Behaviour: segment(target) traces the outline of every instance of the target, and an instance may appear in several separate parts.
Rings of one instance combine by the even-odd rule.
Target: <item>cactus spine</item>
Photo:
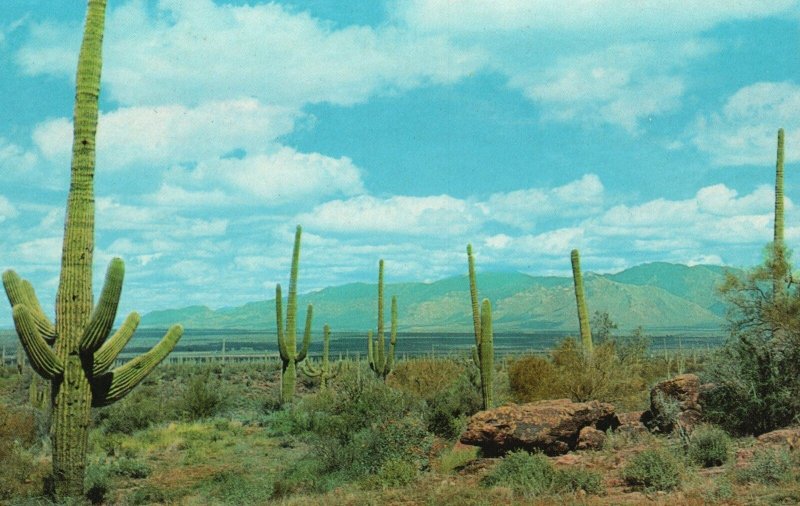
[[[337,364],[335,368],[330,366],[329,357],[329,348],[330,328],[326,323],[323,330],[323,353],[320,367],[314,367],[310,360],[307,360],[302,363],[301,369],[304,374],[310,377],[320,377],[320,384],[322,389],[327,389],[329,381],[337,375],[341,367],[341,359]]]
[[[578,315],[581,340],[584,351],[587,355],[591,355],[593,351],[593,345],[587,307],[586,306],[584,289],[580,263],[579,253],[577,249],[573,249],[571,253],[571,259],[576,300]]]
[[[297,364],[301,362],[306,358],[311,339],[311,326],[313,314],[313,306],[308,304],[304,336],[301,351],[297,352],[296,339],[297,286],[301,237],[302,230],[299,224],[296,229],[290,274],[289,295],[288,293],[285,332],[283,325],[282,296],[280,284],[276,285],[276,312],[277,336],[279,352],[282,363],[281,380],[280,403],[286,403],[291,402],[294,396],[297,376]]]
[[[478,368],[480,373],[483,409],[491,409],[493,405],[493,374],[494,362],[491,305],[488,299],[484,299],[479,307],[474,260],[471,243],[467,247],[469,284],[474,330],[476,343],[472,350],[473,361]]]
[[[81,496],[83,491],[91,407],[110,404],[126,395],[172,350],[182,334],[182,326],[173,326],[156,346],[148,352],[111,371],[114,359],[131,337],[139,321],[139,315],[133,312],[115,333],[109,337],[115,319],[124,273],[124,263],[118,258],[111,260],[98,304],[93,307],[92,280],[92,263],[94,244],[94,191],[95,149],[104,23],[106,0],[89,0],[83,38],[78,60],[70,189],[68,193],[60,279],[56,299],[55,326],[44,314],[31,285],[11,270],[3,273],[3,283],[10,302],[17,333],[34,370],[52,383],[53,431],[53,477],[56,497],[62,498]]]
[[[378,310],[377,335],[374,342],[371,329],[368,336],[368,357],[370,368],[375,372],[377,376],[385,380],[393,367],[395,359],[395,349],[397,334],[397,300],[395,296],[392,297],[391,306],[390,341],[388,354],[385,350],[384,311],[383,285],[384,262],[382,258],[379,262],[378,295]]]
[[[788,275],[785,258],[784,241],[784,131],[782,128],[778,130],[777,141],[777,150],[775,192],[774,225],[773,252],[776,269],[773,270],[773,296],[777,296],[785,291],[783,288],[784,277]]]

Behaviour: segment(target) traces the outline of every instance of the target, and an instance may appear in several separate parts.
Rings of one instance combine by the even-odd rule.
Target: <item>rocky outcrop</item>
[[[551,456],[563,454],[568,451],[577,449],[581,430],[588,426],[600,432],[618,426],[619,422],[615,414],[613,405],[596,401],[581,403],[573,402],[567,399],[541,401],[524,404],[511,404],[477,413],[470,420],[460,439],[462,443],[481,447],[485,456],[501,455],[513,450],[522,449],[529,451],[539,450]],[[595,444],[598,438],[596,433],[587,430],[584,444]],[[590,436],[594,443],[589,443]]]
[[[646,426],[652,430],[669,433],[678,428],[690,433],[702,418],[702,408],[700,402],[701,386],[700,379],[695,374],[682,374],[657,384],[650,392],[650,410],[642,416]]]

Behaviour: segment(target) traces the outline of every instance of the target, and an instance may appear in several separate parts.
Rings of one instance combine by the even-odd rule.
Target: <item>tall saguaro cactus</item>
[[[589,321],[588,312],[586,305],[582,274],[581,271],[579,253],[577,249],[573,249],[571,253],[571,259],[575,292],[581,339],[584,352],[588,355],[591,355],[593,351],[593,345]]]
[[[68,194],[60,280],[56,297],[55,325],[45,316],[30,283],[9,270],[3,274],[3,283],[10,302],[17,333],[33,368],[42,377],[51,381],[51,402],[53,409],[53,477],[56,496],[61,498],[82,496],[91,407],[110,404],[126,395],[173,349],[183,331],[180,325],[174,325],[154,348],[117,368],[110,370],[117,356],[132,336],[140,319],[137,313],[130,314],[119,329],[109,337],[116,315],[124,274],[124,263],[118,258],[111,260],[98,304],[93,306],[92,279],[92,263],[94,244],[94,197],[95,141],[97,126],[103,36],[106,0],[89,0],[83,38],[78,61],[70,190]]]
[[[390,328],[390,341],[388,354],[385,349],[384,312],[383,285],[384,262],[382,258],[379,262],[378,297],[378,310],[377,335],[374,341],[371,332],[368,337],[368,359],[370,367],[376,374],[379,377],[385,380],[393,367],[395,359],[395,348],[397,337],[397,300],[395,296],[392,297],[391,305]]]
[[[330,328],[326,323],[323,329],[323,353],[320,367],[316,367],[310,362],[309,358],[302,363],[301,369],[304,374],[310,377],[319,377],[322,390],[327,388],[329,381],[337,375],[341,367],[341,361],[337,363],[337,367],[331,367],[329,359],[329,350]]]
[[[299,265],[300,246],[302,229],[298,224],[296,229],[290,274],[289,292],[287,302],[286,320],[285,331],[283,325],[282,296],[280,283],[276,287],[276,310],[277,336],[279,352],[282,363],[281,380],[280,403],[286,403],[291,402],[294,396],[297,376],[297,364],[301,362],[306,358],[311,339],[311,326],[313,314],[313,306],[308,304],[304,336],[301,350],[297,352],[296,338],[297,290],[297,280]]]
[[[478,294],[472,246],[468,243],[467,247],[468,263],[468,273],[471,302],[475,339],[476,343],[472,350],[473,361],[478,368],[480,373],[483,409],[491,409],[493,405],[493,376],[494,362],[491,305],[488,299],[484,299],[479,307]]]
[[[784,292],[784,278],[788,274],[784,246],[784,131],[782,128],[778,130],[777,139],[777,150],[775,191],[773,253],[775,265],[773,272],[773,296],[778,296]]]

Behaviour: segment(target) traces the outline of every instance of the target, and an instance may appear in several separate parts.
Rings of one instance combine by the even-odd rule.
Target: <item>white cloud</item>
[[[207,192],[206,188],[218,188],[211,192],[212,203],[219,203],[221,199],[218,191],[224,189],[232,202],[258,206],[273,206],[301,200],[317,201],[325,197],[340,195],[356,195],[364,192],[360,169],[348,158],[332,158],[316,153],[300,153],[288,147],[282,147],[273,153],[248,156],[242,159],[234,158],[217,159],[202,161],[193,169],[176,169],[168,175],[169,186]],[[158,195],[164,196],[161,190]]]
[[[17,174],[21,172],[27,172],[31,170],[36,166],[38,159],[35,153],[27,151],[20,146],[11,142],[0,136],[0,171],[5,174]]]
[[[800,121],[796,112],[800,109],[800,85],[790,82],[761,82],[742,88],[729,97],[720,112],[698,117],[690,132],[693,142],[700,150],[708,153],[716,165],[774,165],[776,154],[776,131],[783,126],[785,130],[786,152],[786,162],[800,162]]]
[[[391,26],[377,28],[350,26],[338,29],[305,13],[294,13],[275,3],[236,6],[215,4],[212,0],[179,1],[160,0],[155,8],[140,0],[125,3],[110,11],[106,29],[104,79],[110,97],[124,104],[155,105],[178,100],[185,104],[196,104],[208,99],[235,99],[253,97],[272,103],[297,107],[307,103],[327,102],[346,105],[363,101],[375,94],[411,88],[428,83],[450,83],[476,70],[482,58],[477,52],[455,49],[444,37],[411,33]],[[36,25],[31,33],[31,40],[17,58],[23,69],[30,74],[54,73],[72,78],[78,42],[76,37],[63,27]]]
[[[276,138],[292,131],[297,113],[286,108],[264,105],[253,99],[206,102],[193,108],[176,105],[167,106],[122,108],[101,115],[99,119],[97,145],[98,167],[114,170],[136,166],[154,170],[165,169],[171,165],[224,156],[232,151],[261,152],[273,145]],[[33,138],[36,145],[47,158],[64,162],[69,160],[72,140],[72,123],[65,118],[47,120],[35,128]]]
[[[599,177],[594,174],[586,174],[580,179],[559,187],[549,189],[533,188],[503,193],[496,193],[491,195],[488,200],[478,204],[488,219],[527,230],[535,228],[537,218],[545,217],[552,220],[555,216],[565,217],[586,216],[599,211],[602,205],[604,189]]]
[[[734,2],[726,0],[640,0],[633,9],[629,4],[615,0],[569,0],[557,3],[546,0],[412,0],[399,5],[399,13],[407,22],[421,29],[471,34],[501,31],[553,31],[584,35],[588,32],[604,33],[613,39],[634,32],[638,35],[646,34],[652,37],[672,37],[674,33],[698,32],[709,28],[720,22],[741,19],[753,19],[788,11],[797,5],[796,0],[738,0]]]
[[[0,195],[0,223],[1,223],[9,219],[15,218],[18,214],[17,209],[7,197]]]
[[[385,199],[365,195],[346,200],[335,200],[318,206],[310,212],[297,216],[296,221],[310,228],[322,229],[336,233],[375,233],[421,235],[461,235],[474,228],[479,223],[475,207],[468,202],[445,195],[425,197],[396,196]]]

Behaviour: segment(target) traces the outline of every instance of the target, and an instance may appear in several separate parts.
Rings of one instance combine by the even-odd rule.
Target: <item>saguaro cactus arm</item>
[[[141,319],[140,315],[136,312],[132,312],[118,329],[94,354],[93,375],[98,376],[106,371],[113,365],[114,361],[132,337]]]
[[[52,345],[56,337],[56,331],[54,326],[43,312],[32,285],[28,281],[21,278],[17,273],[12,270],[6,270],[3,275],[3,282],[6,293],[12,308],[17,305],[22,304],[26,306],[30,311],[40,335],[47,342]]]
[[[80,345],[81,352],[93,353],[102,346],[103,342],[109,335],[115,320],[124,278],[124,262],[119,258],[114,258],[109,265],[100,298],[83,333]]]
[[[39,333],[30,310],[25,305],[21,305],[14,306],[12,310],[13,318],[18,335],[31,364],[35,371],[45,378],[51,379],[63,373],[64,369],[64,365],[62,361]]]
[[[307,307],[307,312],[304,333],[303,342],[301,350],[296,356],[296,362],[302,362],[306,358],[310,344],[311,340],[311,332],[313,313],[313,307],[310,303]]]
[[[183,333],[183,326],[174,324],[168,331],[162,339],[150,350],[108,373],[103,374],[92,382],[92,388],[93,394],[92,405],[96,407],[108,405],[124,397],[172,351]]]

